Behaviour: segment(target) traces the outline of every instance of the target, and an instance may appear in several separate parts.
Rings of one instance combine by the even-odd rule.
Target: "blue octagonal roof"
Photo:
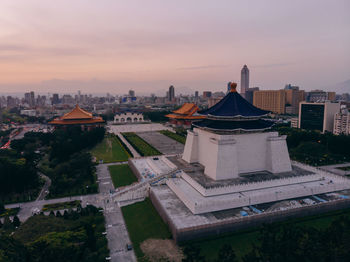
[[[247,118],[251,118],[260,117],[266,115],[270,112],[258,108],[251,104],[246,100],[238,93],[235,90],[230,92],[221,100],[216,104],[208,109],[204,110],[198,112],[199,114],[206,115],[210,118],[210,117],[225,118],[240,118],[238,117]]]

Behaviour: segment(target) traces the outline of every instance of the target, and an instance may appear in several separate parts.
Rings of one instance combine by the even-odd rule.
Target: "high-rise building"
[[[259,108],[264,110],[271,111],[278,114],[283,114],[285,113],[285,109],[286,93],[282,90],[263,90],[261,91],[254,91],[253,100],[253,105]]]
[[[35,105],[35,95],[33,91],[31,91],[30,94],[30,100],[29,105],[30,107],[34,107]]]
[[[334,119],[334,124],[333,133],[336,135],[344,134],[345,135],[350,135],[350,113],[348,109],[344,106],[342,104],[342,107],[340,111],[335,114]]]
[[[197,99],[199,95],[199,92],[197,91],[195,91],[195,98]]]
[[[259,87],[254,87],[252,88],[248,88],[250,89],[246,90],[245,94],[245,98],[249,103],[253,104],[253,100],[254,94],[255,91],[259,91]]]
[[[305,94],[304,90],[299,90],[299,87],[295,87],[297,88],[286,89],[286,87],[284,91],[286,94],[286,108],[290,108],[289,114],[298,114],[299,112],[299,103],[303,101],[305,101]]]
[[[175,89],[173,85],[172,84],[169,88],[169,90],[167,94],[168,98],[168,101],[172,101],[171,102],[175,100]]]
[[[293,86],[290,84],[286,84],[284,90],[299,90],[299,86]]]
[[[56,92],[54,95],[53,93],[52,101],[52,105],[59,104],[59,96]]]
[[[247,66],[248,65],[244,65],[241,71],[241,90],[240,94],[244,97],[245,97],[246,90],[250,89],[249,88],[249,70]]]
[[[15,98],[11,96],[7,96],[7,108],[11,108],[16,107],[16,100]]]
[[[313,90],[309,92],[307,92],[306,99],[307,102],[323,102],[328,100],[331,101],[335,101],[336,95],[335,97],[335,92],[326,92],[322,90]]]
[[[135,97],[135,91],[133,90],[129,90],[129,96],[131,97]]]
[[[336,113],[340,111],[340,102],[333,102],[327,101],[325,102],[301,102],[299,105],[299,112],[298,127],[302,129],[313,130],[318,130],[324,133],[324,132],[328,131],[329,132],[333,132],[334,124],[334,117]]]
[[[212,96],[212,92],[210,91],[204,91],[203,94],[203,98],[210,98]]]

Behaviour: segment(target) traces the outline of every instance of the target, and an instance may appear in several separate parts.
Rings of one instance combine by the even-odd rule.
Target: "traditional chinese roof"
[[[236,131],[248,131],[246,132],[252,131],[256,132],[257,131],[261,131],[269,129],[275,124],[271,121],[267,121],[262,119],[258,119],[246,121],[224,121],[208,119],[206,119],[201,121],[193,123],[193,126],[208,130],[227,132]]]
[[[258,108],[251,104],[240,95],[236,90],[236,83],[231,83],[231,91],[220,101],[209,109],[197,112],[200,114],[208,116],[208,118],[216,119],[227,119],[248,118],[256,118],[267,115],[270,112]]]
[[[174,119],[179,119],[196,120],[203,119],[207,117],[200,115],[197,114],[198,109],[199,109],[197,105],[193,103],[184,103],[181,108],[178,109],[173,111],[172,114],[170,114],[166,115],[166,117]]]
[[[104,123],[104,120],[100,117],[94,117],[91,113],[81,109],[77,104],[74,109],[71,111],[65,114],[61,117],[56,118],[50,122],[49,123],[49,124],[58,125],[66,125],[85,124],[89,124]]]
[[[252,105],[239,94],[237,93],[236,89],[237,83],[231,83],[231,90],[223,99],[209,109],[197,112],[207,118],[193,124],[193,126],[210,131],[221,132],[234,132],[238,131],[251,132],[262,131],[269,129],[273,126],[273,122],[260,119],[269,113],[268,111],[262,110]]]

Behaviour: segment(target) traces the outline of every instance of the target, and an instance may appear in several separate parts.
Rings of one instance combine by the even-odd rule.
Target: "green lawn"
[[[118,139],[114,136],[107,136],[109,137],[105,137],[103,141],[96,146],[91,150],[91,154],[95,157],[96,157],[97,161],[103,160],[105,162],[103,163],[118,162],[127,161],[130,156],[128,153],[120,143]]]
[[[109,171],[115,188],[129,185],[133,183],[133,182],[137,182],[137,179],[128,165],[129,164],[125,164],[121,165],[116,165],[108,166]]]
[[[185,245],[191,243],[199,246],[201,250],[201,254],[209,261],[217,259],[218,251],[225,244],[231,244],[237,256],[240,258],[246,254],[251,250],[253,244],[259,244],[259,228],[252,228],[252,229],[219,236],[201,240],[196,240],[188,242],[182,244]],[[350,216],[350,209],[344,209],[346,210],[341,210],[318,215],[301,218],[292,219],[284,222],[276,223],[276,225],[283,224],[298,224],[301,226],[309,227],[313,227],[317,229],[322,229],[326,228],[330,225],[332,221],[341,216]]]
[[[140,155],[145,156],[161,155],[161,152],[160,152],[136,134],[132,132],[125,132],[127,133],[122,133],[122,134],[135,149]]]
[[[176,133],[174,133],[170,131],[166,130],[161,130],[163,131],[159,131],[160,133],[169,137],[180,143],[185,144],[186,141],[186,137],[183,136]]]
[[[150,238],[163,239],[167,239],[171,238],[171,234],[166,224],[162,220],[153,206],[149,198],[146,198],[146,200],[141,202],[136,203],[132,205],[121,207],[122,211],[127,227],[131,240],[133,244],[136,255],[139,261],[143,261],[144,254],[140,248],[140,244],[145,240]]]

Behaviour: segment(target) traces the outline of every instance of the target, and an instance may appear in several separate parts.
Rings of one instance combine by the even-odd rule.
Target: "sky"
[[[240,82],[240,71],[243,65],[247,64],[250,71],[250,86],[258,86],[264,89],[279,89],[289,82],[306,90],[321,88],[330,90],[334,85],[350,79],[350,0],[301,0],[285,1],[277,0],[235,1],[179,0],[175,1],[155,0],[122,0],[62,0],[58,1],[36,0],[1,0],[0,11],[0,92],[25,92],[32,90],[39,92],[73,92],[80,90],[84,93],[124,93],[129,89],[134,89],[137,94],[165,90],[171,85],[183,90],[216,91],[225,90],[227,81]]]

